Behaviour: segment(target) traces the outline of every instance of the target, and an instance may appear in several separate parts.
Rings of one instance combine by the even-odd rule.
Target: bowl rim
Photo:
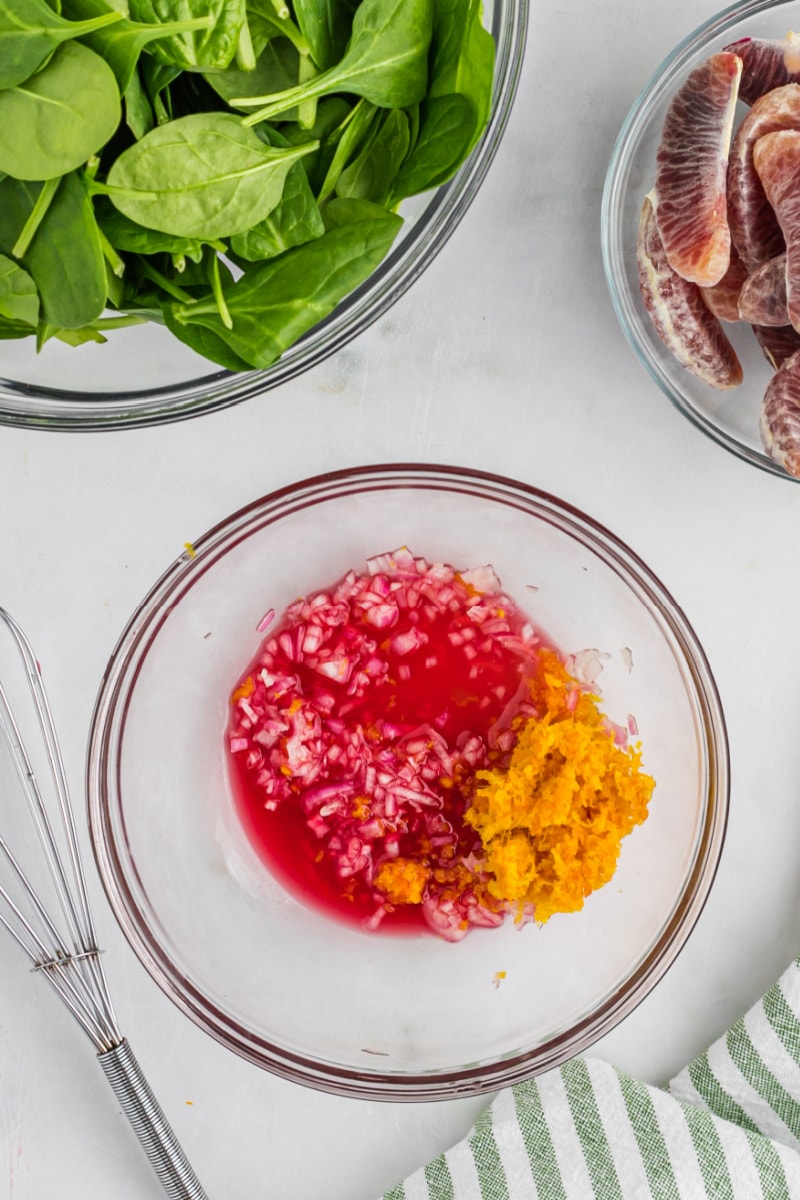
[[[700,51],[709,40],[723,35],[737,22],[765,11],[779,8],[794,0],[745,0],[727,7],[700,24],[671,50],[651,75],[630,108],[615,141],[604,182],[601,204],[601,249],[604,272],[614,311],[625,338],[650,377],[676,409],[704,434],[738,458],[775,477],[795,483],[800,481],[791,476],[769,456],[744,444],[733,435],[722,429],[678,393],[664,372],[649,341],[638,332],[637,323],[642,316],[630,300],[622,264],[623,260],[621,249],[626,241],[621,228],[625,179],[629,156],[654,103],[670,92],[692,56]]]
[[[571,504],[529,484],[481,470],[437,464],[401,462],[332,470],[282,487],[250,502],[213,526],[166,569],[134,611],[119,638],[103,675],[92,716],[86,762],[86,789],[91,847],[106,896],[129,945],[162,991],[203,1030],[247,1060],[286,1079],[339,1095],[390,1101],[427,1101],[487,1093],[561,1064],[611,1030],[645,998],[677,958],[701,914],[716,876],[727,828],[730,786],[729,744],[719,692],[706,655],[682,609],[638,555],[608,529]],[[248,533],[303,507],[358,490],[413,487],[466,491],[482,498],[514,505],[554,523],[598,554],[602,561],[639,592],[679,647],[682,665],[690,682],[707,775],[702,830],[682,894],[657,941],[618,990],[578,1023],[530,1050],[476,1065],[416,1073],[358,1070],[302,1055],[266,1041],[215,1009],[214,1004],[185,978],[150,934],[126,879],[126,868],[112,832],[111,809],[120,810],[119,737],[141,665],[159,631],[199,571],[205,573],[227,549],[247,538]]]
[[[531,0],[495,0],[491,27],[496,46],[495,77],[491,113],[483,136],[452,180],[410,201],[428,200],[423,213],[405,232],[377,269],[330,314],[295,343],[269,369],[236,373],[216,368],[201,377],[165,387],[113,393],[87,393],[43,387],[5,378],[0,365],[0,425],[83,432],[171,423],[235,405],[288,382],[342,349],[383,315],[406,292],[449,240],[474,200],[497,153],[513,107],[525,56]]]

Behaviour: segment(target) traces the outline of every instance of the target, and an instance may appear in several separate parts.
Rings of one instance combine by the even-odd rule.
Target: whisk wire
[[[13,922],[0,912],[0,921],[30,960],[34,969],[42,971],[99,1052],[110,1049],[122,1040],[118,1028],[98,1000],[90,979],[85,978],[84,970],[90,960],[100,952],[95,949],[74,954],[60,950],[56,939],[53,949],[44,942],[6,888],[0,885],[0,896],[13,918]],[[0,846],[24,893],[39,913],[45,926],[51,927],[51,923],[29,882],[4,840],[0,837]]]
[[[37,659],[23,631],[6,610],[0,607],[0,623],[8,629],[21,659],[44,748],[60,822],[52,823],[47,802],[7,694],[0,681],[0,737],[7,745],[49,874],[68,937],[63,937],[56,922],[6,840],[0,835],[0,866],[5,862],[12,887],[0,883],[0,923],[56,993],[95,1047],[102,1068],[170,1200],[208,1200],[205,1193],[175,1137],[117,1023],[97,945],[63,759]]]
[[[13,618],[1,608],[0,615],[5,622],[15,642],[23,664],[31,697],[36,711],[37,721],[44,743],[65,836],[66,849],[75,887],[75,895],[71,892],[52,826],[26,746],[8,701],[6,692],[0,682],[0,717],[18,774],[22,783],[48,864],[57,886],[59,900],[70,927],[71,934],[79,945],[85,940],[92,940],[93,931],[86,884],[78,849],[77,836],[63,761],[50,708],[41,678],[40,668],[28,639]]]

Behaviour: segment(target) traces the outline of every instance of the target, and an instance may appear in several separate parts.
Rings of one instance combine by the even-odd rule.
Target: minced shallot
[[[368,559],[365,572],[349,571],[335,586],[297,599],[274,626],[232,694],[228,746],[253,811],[268,837],[270,821],[293,818],[289,854],[304,853],[338,911],[350,911],[368,931],[393,923],[397,913],[416,912],[440,937],[457,942],[472,928],[501,925],[510,905],[497,895],[483,864],[481,838],[463,817],[473,798],[479,772],[502,770],[509,761],[522,724],[542,717],[532,687],[543,647],[539,633],[503,590],[490,565],[463,571],[416,556],[403,548]],[[566,708],[574,707],[585,686],[573,680],[564,692]]]

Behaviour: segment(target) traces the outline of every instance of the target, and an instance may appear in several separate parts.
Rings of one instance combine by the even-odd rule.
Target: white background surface
[[[593,1052],[653,1083],[663,1083],[753,1002],[799,950],[800,836],[800,559],[800,487],[749,468],[694,430],[665,400],[631,354],[615,321],[601,273],[599,211],[604,172],[618,128],[640,88],[669,49],[716,8],[696,0],[534,1],[526,65],[507,135],[479,197],[442,253],[405,297],[358,341],[292,385],[221,413],[172,426],[127,433],[67,435],[0,429],[0,602],[23,624],[41,659],[76,796],[81,794],[85,745],[93,703],[105,663],[127,619],[155,578],[196,537],[239,506],[279,486],[328,469],[386,461],[448,462],[503,473],[553,492],[605,523],[643,557],[688,613],[716,675],[729,726],[733,779],[728,837],[715,888],[686,949],[653,994]],[[370,1200],[466,1133],[484,1101],[406,1106],[340,1100],[287,1083],[239,1060],[191,1025],[151,982],[123,939],[104,901],[87,846],[87,861],[105,965],[123,1029],[212,1200]],[[5,1200],[158,1200],[162,1193],[79,1031],[5,938],[0,941],[0,1199]]]

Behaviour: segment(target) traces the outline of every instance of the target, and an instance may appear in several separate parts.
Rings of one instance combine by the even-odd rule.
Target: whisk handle
[[[160,1107],[151,1090],[127,1041],[123,1040],[117,1047],[98,1055],[98,1060],[164,1189],[170,1200],[208,1200],[207,1194],[196,1177]]]

